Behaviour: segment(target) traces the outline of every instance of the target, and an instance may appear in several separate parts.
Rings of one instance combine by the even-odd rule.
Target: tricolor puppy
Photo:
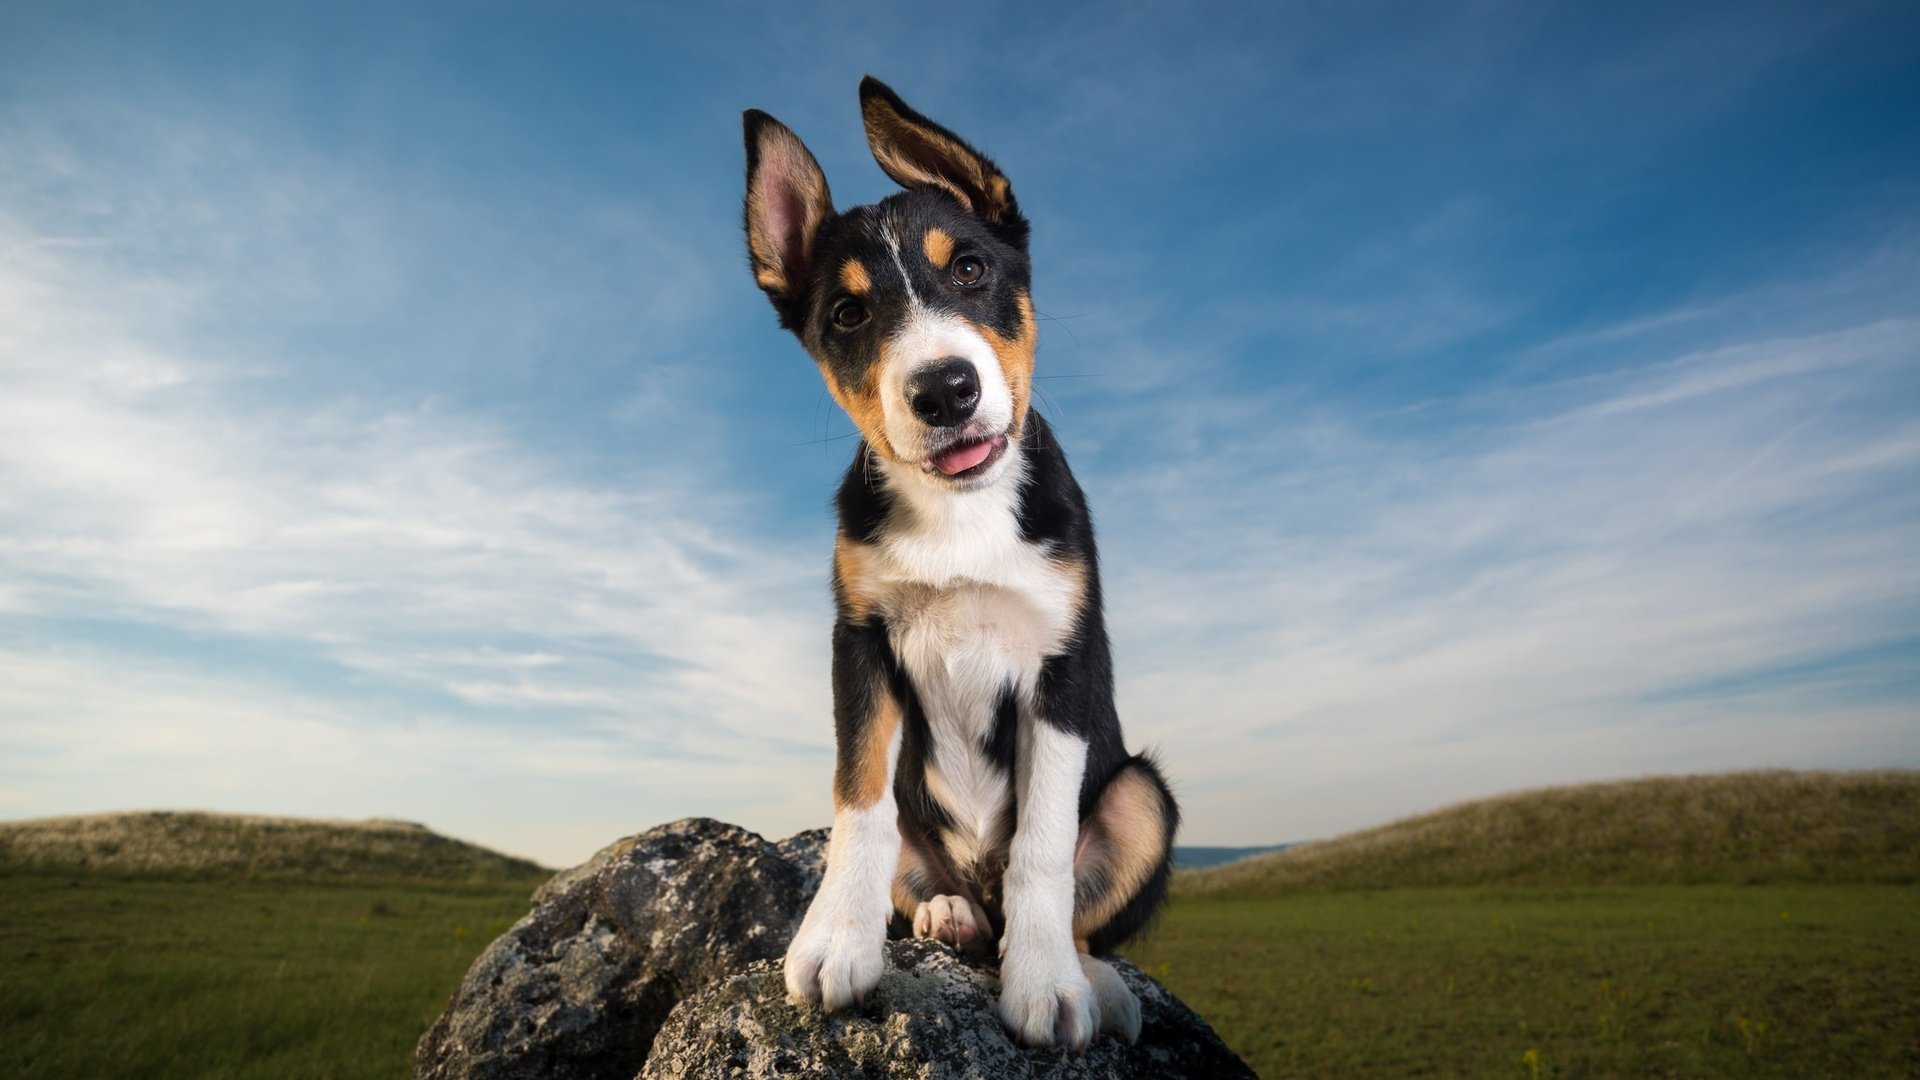
[[[1102,1030],[1133,1041],[1140,1027],[1138,1002],[1102,956],[1143,928],[1165,896],[1178,809],[1152,761],[1126,751],[1115,706],[1092,528],[1083,496],[1048,425],[1030,406],[1036,336],[1027,247],[1028,225],[995,163],[868,77],[859,88],[866,133],[879,166],[906,191],[838,213],[816,160],[791,130],[759,110],[745,113],[747,235],[753,272],[785,327],[799,338],[863,438],[838,493],[832,678],[837,745],[834,824],[824,880],[785,958],[789,995],[837,1009],[863,998],[878,982],[888,924],[974,952],[1000,944],[1002,1021],[1025,1043],[1083,1048]]]

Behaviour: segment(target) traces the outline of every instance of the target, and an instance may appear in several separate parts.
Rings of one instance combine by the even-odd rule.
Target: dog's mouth
[[[959,480],[971,479],[985,473],[1006,451],[1008,439],[1004,433],[988,436],[965,438],[938,451],[929,457],[925,467],[950,479]]]

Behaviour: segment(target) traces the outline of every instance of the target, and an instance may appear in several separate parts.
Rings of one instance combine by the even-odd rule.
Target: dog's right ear
[[[866,134],[875,159],[887,175],[905,188],[930,187],[946,192],[1010,244],[1025,251],[1029,225],[1019,209],[1006,177],[991,160],[947,129],[912,109],[887,85],[869,74],[862,80],[859,91]]]
[[[825,176],[811,153],[790,129],[760,110],[746,110],[743,121],[747,166],[745,206],[745,224],[751,262],[757,283],[766,291],[785,322],[794,314],[806,276],[811,245],[821,224],[834,213]]]

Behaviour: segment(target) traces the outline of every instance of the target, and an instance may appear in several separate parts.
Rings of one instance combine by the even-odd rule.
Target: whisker
[[[836,435],[784,444],[791,447],[795,447],[818,444],[823,445],[858,436],[858,431]]]
[[[827,395],[826,389],[822,386],[817,394],[813,419],[812,428],[821,432],[823,437],[830,428],[830,416],[823,421],[821,414],[821,406]]]
[[[1047,404],[1049,412],[1055,416],[1059,416],[1063,415],[1056,401],[1042,388],[1035,386],[1033,389]]]
[[[1081,318],[1090,313],[1082,313],[1066,316],[1054,316],[1040,311],[1036,307],[1035,312],[1037,316],[1060,325],[1077,344],[1078,339],[1070,327],[1065,324],[1067,319]]]

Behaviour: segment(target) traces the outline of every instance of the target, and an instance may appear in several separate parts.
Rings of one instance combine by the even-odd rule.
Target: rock
[[[1130,1047],[1107,1035],[1097,1039],[1084,1055],[1020,1048],[1006,1034],[993,1012],[997,982],[988,970],[967,963],[946,947],[929,941],[894,941],[887,944],[887,968],[871,998],[858,1007],[835,1014],[786,1003],[780,962],[761,961],[680,1003],[659,1033],[642,1076],[645,1080],[686,1078],[860,1077],[875,1080],[960,1080],[964,1078],[1079,1080],[1133,1078],[1215,1080],[1255,1076],[1198,1016],[1127,960],[1111,962],[1142,1003],[1143,1027],[1139,1043]]]
[[[618,841],[576,869],[558,875],[535,894],[531,912],[477,958],[445,1012],[422,1039],[416,1053],[415,1078],[586,1080],[683,1077],[1251,1077],[1252,1073],[1193,1012],[1132,965],[1116,958],[1114,965],[1141,1000],[1144,1025],[1138,1046],[1129,1047],[1103,1035],[1084,1056],[1021,1049],[1011,1042],[995,1018],[995,969],[968,963],[937,943],[898,940],[887,945],[888,971],[867,1003],[837,1015],[786,1003],[779,961],[823,874],[826,830],[813,830],[775,844],[736,827],[705,819],[687,819]]]
[[[416,1078],[568,1080],[630,1079],[639,1072],[658,1028],[681,998],[755,961],[779,958],[819,882],[826,831],[802,833],[778,847],[747,831],[709,819],[686,819],[614,843],[577,868],[558,875],[535,894],[531,911],[476,959],[446,1011],[421,1040],[414,1059]]]

